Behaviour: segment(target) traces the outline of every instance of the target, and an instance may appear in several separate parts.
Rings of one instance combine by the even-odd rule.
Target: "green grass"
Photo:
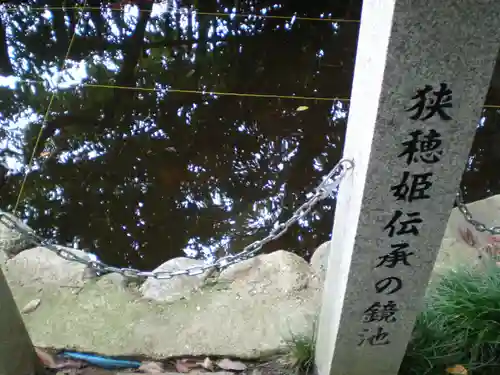
[[[287,363],[288,367],[292,368],[296,374],[304,375],[312,373],[313,371],[315,352],[317,319],[315,319],[312,330],[313,334],[312,336],[306,336],[291,334],[291,338],[288,343],[289,353]]]
[[[315,350],[315,340],[310,337],[294,337],[292,342],[290,344],[291,367],[295,370],[297,374],[308,374],[312,371],[313,367],[314,356]]]
[[[444,275],[427,293],[424,312],[418,317],[399,375],[447,375],[446,369],[458,365],[463,365],[468,371],[468,375],[500,375],[500,268],[492,262],[483,269],[472,270],[464,268]],[[289,343],[291,364],[297,374],[307,374],[312,370],[314,358],[314,337],[295,337]]]
[[[446,374],[446,368],[458,364],[465,366],[470,375],[487,375],[500,374],[500,269],[492,262],[483,269],[472,270],[464,268],[450,273],[444,276],[441,281],[428,292],[424,311],[417,320],[412,339],[410,343],[400,371],[401,375],[414,374],[423,375]]]

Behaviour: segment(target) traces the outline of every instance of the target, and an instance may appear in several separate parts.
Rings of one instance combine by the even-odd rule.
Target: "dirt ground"
[[[217,368],[217,365],[209,366],[212,368],[206,369],[199,365],[195,366],[194,364],[200,364],[208,360],[205,358],[190,358],[189,361],[181,360],[180,365],[178,359],[169,360],[162,362],[147,362],[153,365],[140,370],[131,369],[109,370],[81,363],[71,362],[65,367],[54,368],[46,367],[47,375],[121,375],[142,374],[173,375],[177,374],[196,375],[208,374],[219,375],[296,375],[297,371],[286,365],[285,357],[279,356],[260,362],[240,361],[234,361],[233,363],[243,364],[246,368],[240,371],[228,369]],[[182,366],[184,362],[187,366]]]

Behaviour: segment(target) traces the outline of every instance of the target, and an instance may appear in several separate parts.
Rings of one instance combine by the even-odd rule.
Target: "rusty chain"
[[[470,212],[463,200],[462,192],[460,190],[456,198],[456,203],[458,208],[464,217],[466,221],[472,225],[478,232],[487,232],[494,235],[500,235],[500,226],[495,226],[489,227],[482,223],[474,219],[473,215]]]
[[[142,278],[169,279],[173,277],[183,275],[192,276],[201,274],[208,270],[216,269],[220,270],[228,266],[253,257],[266,244],[280,237],[287,231],[289,227],[308,214],[317,203],[332,195],[348,171],[354,167],[354,161],[343,159],[326,175],[322,182],[318,185],[310,199],[300,206],[288,220],[282,223],[277,223],[267,236],[245,247],[240,253],[228,255],[220,258],[211,263],[193,266],[177,271],[142,271],[131,268],[120,268],[107,265],[91,254],[84,256],[80,256],[51,243],[46,239],[38,235],[32,230],[28,230],[27,226],[20,223],[10,214],[0,211],[0,220],[10,229],[18,232],[34,245],[44,247],[66,260],[81,263],[92,269],[99,274],[115,272],[129,278]]]

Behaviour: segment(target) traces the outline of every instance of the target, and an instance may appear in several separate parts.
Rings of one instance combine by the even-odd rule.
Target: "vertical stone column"
[[[316,368],[319,375],[396,375],[399,369],[426,289],[467,160],[500,45],[500,2],[495,0],[364,0],[351,101],[348,121],[344,157],[355,160],[355,169],[342,182],[339,193],[316,346]]]
[[[39,361],[25,326],[10,289],[0,267],[0,375],[41,375],[45,373]]]

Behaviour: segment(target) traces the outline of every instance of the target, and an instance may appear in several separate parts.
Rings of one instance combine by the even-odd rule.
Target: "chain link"
[[[474,219],[473,215],[471,214],[463,200],[462,192],[460,190],[456,198],[456,203],[458,208],[464,217],[466,221],[470,223],[478,232],[487,232],[494,235],[500,235],[500,226],[496,226],[488,227],[484,224]]]
[[[220,270],[228,266],[255,256],[264,245],[280,237],[287,231],[289,227],[308,214],[318,202],[334,195],[336,189],[349,170],[354,168],[354,161],[343,158],[325,177],[315,190],[310,199],[300,206],[288,220],[282,223],[277,223],[266,237],[247,246],[239,253],[222,257],[211,263],[193,266],[177,271],[142,271],[131,268],[120,268],[107,265],[91,255],[80,256],[51,243],[46,239],[39,236],[33,231],[28,230],[7,213],[0,211],[0,221],[11,230],[19,232],[28,241],[35,246],[42,246],[55,253],[60,257],[66,260],[81,263],[101,274],[115,272],[129,278],[140,278],[170,279],[176,276],[184,275],[191,276],[198,275],[212,269]]]

